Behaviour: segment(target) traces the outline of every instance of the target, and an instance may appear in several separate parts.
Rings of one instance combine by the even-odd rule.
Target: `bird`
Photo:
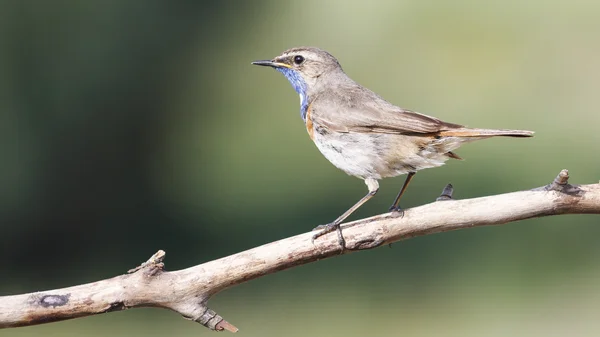
[[[331,223],[314,228],[319,231],[312,238],[313,243],[317,238],[334,231],[338,231],[338,240],[344,251],[345,241],[340,226],[343,221],[366,202],[376,195],[379,189],[379,180],[406,174],[406,179],[389,210],[397,216],[403,216],[400,200],[418,170],[442,166],[448,159],[463,159],[453,152],[464,143],[497,136],[518,137],[531,137],[535,132],[523,130],[469,128],[462,125],[445,122],[437,118],[399,107],[389,102],[374,92],[357,83],[346,74],[337,59],[327,51],[314,47],[294,47],[269,60],[252,61],[253,65],[271,67],[283,74],[300,97],[300,114],[310,138],[322,154],[336,167],[349,175],[362,179],[367,187],[368,193]]]

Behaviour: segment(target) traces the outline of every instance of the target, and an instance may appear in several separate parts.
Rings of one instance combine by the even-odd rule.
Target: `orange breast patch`
[[[313,123],[311,117],[311,105],[308,105],[307,109],[306,114],[305,124],[310,138],[314,141],[314,128]]]

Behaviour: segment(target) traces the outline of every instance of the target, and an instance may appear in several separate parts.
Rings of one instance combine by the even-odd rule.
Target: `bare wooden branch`
[[[206,306],[210,297],[227,288],[255,278],[299,265],[338,255],[341,251],[335,231],[311,242],[313,233],[306,233],[274,242],[226,257],[182,270],[169,272],[163,270],[164,251],[159,251],[146,262],[124,275],[92,283],[66,288],[26,294],[0,297],[0,328],[34,325],[137,307],[160,307],[170,309],[213,330],[227,330],[235,332],[236,328]],[[473,227],[500,224],[537,217],[564,214],[600,213],[600,184],[576,186],[568,184],[568,172],[564,169],[551,184],[532,190],[464,200],[452,200],[452,185],[447,186],[436,202],[406,210],[403,217],[393,217],[388,213],[349,223],[343,226],[343,232],[346,242],[345,254],[377,247],[417,236]]]

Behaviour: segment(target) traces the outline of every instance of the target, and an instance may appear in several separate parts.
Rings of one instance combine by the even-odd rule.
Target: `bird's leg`
[[[313,234],[312,242],[319,237],[336,230],[338,234],[338,240],[342,248],[342,252],[345,248],[345,239],[344,239],[341,231],[340,224],[350,215],[376,194],[379,188],[378,180],[373,179],[369,178],[364,180],[366,185],[367,185],[369,192],[354,205],[341,215],[335,220],[331,223],[324,225],[318,226],[312,230],[322,230],[314,235]]]
[[[389,211],[396,212],[397,212],[399,216],[403,216],[404,211],[402,209],[399,205],[400,200],[406,189],[416,172],[409,172],[403,185],[394,202],[390,208],[389,207]]]

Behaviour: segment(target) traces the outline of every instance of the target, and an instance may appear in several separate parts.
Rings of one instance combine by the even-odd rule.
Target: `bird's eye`
[[[298,65],[302,64],[305,60],[305,58],[304,57],[300,55],[296,55],[294,58],[294,62],[297,66]]]

